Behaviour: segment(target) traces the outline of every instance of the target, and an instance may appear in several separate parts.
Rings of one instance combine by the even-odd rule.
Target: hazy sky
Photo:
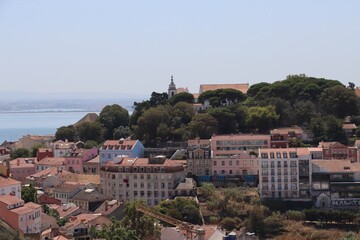
[[[271,82],[283,79],[289,74],[305,73],[310,76],[338,79],[346,85],[350,81],[360,86],[360,0],[339,1],[323,0],[279,1],[236,0],[232,1],[190,0],[173,1],[165,0],[124,1],[58,0],[0,0],[0,91],[73,92],[95,92],[137,94],[149,96],[152,91],[166,92],[172,73],[177,87],[188,87],[191,92],[197,92],[201,83],[257,83],[262,81]]]

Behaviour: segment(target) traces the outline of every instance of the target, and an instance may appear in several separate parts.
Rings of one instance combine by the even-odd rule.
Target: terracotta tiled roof
[[[343,123],[342,129],[346,130],[350,130],[357,129],[357,126],[355,124],[351,123],[345,123],[344,125]]]
[[[285,128],[280,128],[271,130],[270,133],[273,134],[283,134],[281,135],[288,134],[290,132],[294,132],[296,134],[303,134],[303,130],[299,127],[283,127]]]
[[[21,182],[18,181],[11,178],[5,178],[0,176],[0,187],[3,187],[13,185],[19,184],[20,186]]]
[[[61,235],[54,237],[53,240],[70,240],[70,239],[65,237]]]
[[[102,145],[101,149],[116,150],[131,150],[135,144],[137,140],[128,140],[124,139],[126,140],[108,140]]]
[[[30,167],[35,167],[36,158],[18,158],[16,159],[12,160],[8,163],[10,163],[10,168],[23,168],[27,167],[32,168]]]
[[[88,162],[87,160],[86,163],[97,163],[97,165],[100,161],[99,156],[98,154],[97,156],[92,159],[91,158]]]
[[[39,178],[44,176],[55,175],[64,175],[71,174],[71,173],[65,170],[58,170],[57,167],[51,167],[47,169],[46,169],[30,175],[26,178],[31,179]]]
[[[71,216],[74,212],[79,210],[79,207],[77,206],[73,203],[69,203],[65,205],[63,205],[49,204],[49,208],[52,209],[56,210],[59,214],[59,217],[63,218],[66,217]]]
[[[319,147],[321,147],[325,149],[329,148],[338,147],[346,148],[346,146],[338,142],[319,142]]]
[[[37,165],[54,166],[61,166],[65,164],[65,158],[61,157],[58,158],[54,157],[47,157],[43,159],[37,163]]]
[[[193,93],[194,99],[198,99],[200,95],[199,93]]]
[[[176,91],[177,93],[181,93],[184,92],[189,93],[188,88],[177,88]]]
[[[92,202],[96,202],[103,201],[107,198],[105,196],[94,189],[85,189],[83,190],[82,190],[78,193],[74,195],[71,199],[74,200],[78,200]]]
[[[359,162],[351,163],[350,161],[340,160],[314,160],[312,161],[313,167],[313,171],[317,172],[319,170],[315,169],[318,167],[320,170],[320,172],[340,172],[338,173],[345,172],[359,172],[360,170],[360,164]]]
[[[65,182],[59,186],[53,190],[55,191],[53,192],[63,192],[61,193],[65,192],[67,193],[72,192],[80,187],[81,184],[77,182]]]
[[[165,172],[174,172],[183,171],[184,169],[183,165],[173,160],[166,159],[162,162],[160,162],[162,161],[150,163],[152,161],[147,158],[131,158],[125,157],[118,163],[108,162],[103,167],[102,165],[101,170],[106,171],[117,172],[119,171],[119,167],[127,167],[132,168],[137,167],[141,167],[164,168]],[[146,169],[144,169],[145,173]]]
[[[19,203],[24,203],[24,199],[23,201],[22,199],[15,196],[7,195],[0,195],[0,202],[2,202],[8,205]]]
[[[87,184],[91,183],[96,184],[100,184],[100,176],[98,175],[80,174],[72,173],[71,173],[64,175],[60,175],[60,179],[61,179],[68,182],[76,182],[82,184]]]
[[[201,84],[200,86],[200,90],[199,92],[200,94],[206,91],[212,90],[223,89],[233,89],[243,92],[241,93],[245,93],[247,92],[249,88],[249,84],[247,83],[243,84]]]

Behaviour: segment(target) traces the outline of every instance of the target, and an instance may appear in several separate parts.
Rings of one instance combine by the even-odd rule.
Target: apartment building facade
[[[259,163],[260,167],[259,176],[259,189],[261,198],[272,197],[272,198],[295,199],[310,199],[310,185],[311,179],[310,175],[311,171],[311,156],[307,148],[288,148],[286,149],[259,149]]]
[[[139,199],[145,200],[149,206],[151,206],[159,204],[161,200],[172,198],[175,196],[175,187],[181,182],[185,181],[185,175],[186,173],[183,165],[175,161],[159,157],[150,159],[146,158],[140,158],[118,157],[113,162],[109,162],[100,168],[100,189],[101,193],[111,198],[114,198],[120,201],[129,201]]]

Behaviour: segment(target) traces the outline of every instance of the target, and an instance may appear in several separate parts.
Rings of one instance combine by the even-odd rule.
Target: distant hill
[[[95,122],[99,116],[97,115],[99,114],[93,113],[89,113],[84,116],[84,117],[74,124],[72,125],[76,127],[77,126],[83,123],[88,122]]]

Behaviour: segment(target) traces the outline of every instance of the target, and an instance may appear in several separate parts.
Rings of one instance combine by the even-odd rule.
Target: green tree
[[[216,90],[212,90],[206,91],[200,94],[198,100],[200,103],[204,103],[207,99],[208,100],[211,106],[214,107],[218,107],[226,105],[230,105],[239,103],[243,102],[246,98],[246,95],[244,94],[240,91],[233,89],[218,89]]]
[[[248,97],[255,97],[256,95],[263,87],[271,85],[270,84],[265,82],[261,82],[256,84],[251,85],[247,92]]]
[[[259,132],[264,133],[268,132],[271,128],[275,127],[277,122],[279,118],[279,116],[276,112],[275,107],[271,106],[267,106],[265,107],[250,107],[249,110],[247,118],[247,124],[250,128],[254,130],[258,130]]]
[[[220,226],[228,231],[231,231],[235,229],[238,229],[241,222],[241,220],[237,217],[232,218],[228,217],[226,217],[220,222]]]
[[[103,238],[107,240],[139,240],[141,239],[136,236],[136,232],[133,230],[127,229],[121,225],[121,222],[115,220],[109,225],[105,225],[101,231],[96,230],[95,227],[94,227],[90,229],[90,233],[93,239],[96,238]]]
[[[225,108],[213,108],[208,110],[208,114],[215,118],[216,119],[218,123],[218,127],[217,132],[219,134],[227,134],[239,132],[238,131],[236,118],[236,114],[232,113],[229,109]]]
[[[121,225],[127,229],[129,230],[133,230],[138,238],[141,239],[156,239],[160,237],[160,229],[155,220],[151,217],[145,215],[137,210],[137,206],[145,206],[144,202],[140,201],[133,201],[135,202],[130,202],[126,203],[124,213],[125,216],[122,221]]]
[[[177,198],[174,200],[166,200],[161,202],[156,208],[158,211],[164,214],[172,217],[182,221],[189,222],[195,224],[202,224],[202,220],[198,204],[193,200],[191,199],[181,198]]]
[[[29,186],[26,186],[22,187],[21,192],[22,199],[26,202],[24,203],[31,202],[37,203],[37,191],[33,186],[31,183]]]
[[[349,116],[359,114],[358,98],[353,90],[346,88],[343,86],[333,86],[335,87],[328,88],[323,91],[320,98],[320,101],[324,110],[328,113],[332,114],[337,117],[342,118],[349,115]]]
[[[218,123],[216,119],[209,114],[207,113],[201,113],[194,116],[188,126],[192,137],[198,137],[202,139],[206,139],[211,138],[212,134],[216,133],[218,125]]]
[[[99,144],[99,143],[93,140],[89,140],[84,143],[84,148],[87,149],[91,149],[95,147],[97,148]]]
[[[278,211],[277,213],[274,213],[270,216],[265,218],[264,221],[264,231],[266,236],[274,236],[278,235],[284,231],[284,220]]]
[[[164,125],[168,126],[170,122],[170,116],[168,108],[165,106],[159,106],[154,108],[149,108],[149,109],[145,111],[141,117],[139,117],[137,124],[135,128],[135,132],[137,136],[140,140],[144,140],[145,144],[155,145],[157,136],[157,132],[162,134],[161,130],[165,129],[164,128]],[[159,128],[160,123],[162,126]]]
[[[31,157],[31,153],[29,149],[23,148],[19,148],[15,150],[10,153],[10,158],[13,159],[20,158],[24,158]]]
[[[105,131],[104,127],[98,122],[85,122],[78,125],[77,124],[76,130],[78,134],[80,140],[85,142],[91,140],[98,142],[98,143],[103,141],[103,134]]]
[[[130,127],[126,126],[127,127],[121,126],[115,130],[113,134],[113,138],[115,139],[119,139],[124,138],[124,139],[131,136],[132,133]]]
[[[348,232],[344,234],[339,240],[359,240],[358,235],[357,237],[356,233],[352,232]]]
[[[180,92],[182,93],[179,93],[172,97],[169,101],[171,105],[174,105],[180,102],[193,103],[194,103],[194,98],[193,94],[185,92]]]
[[[99,118],[100,123],[104,126],[107,131],[105,133],[104,137],[107,139],[112,139],[114,131],[121,126],[125,126],[123,127],[129,126],[129,115],[128,111],[117,104],[112,104],[114,105],[108,105],[104,107],[100,113]]]
[[[61,140],[65,141],[66,139],[71,142],[73,142],[75,140],[76,136],[76,131],[73,125],[68,125],[70,126],[63,126],[57,129],[55,136],[56,140]]]

